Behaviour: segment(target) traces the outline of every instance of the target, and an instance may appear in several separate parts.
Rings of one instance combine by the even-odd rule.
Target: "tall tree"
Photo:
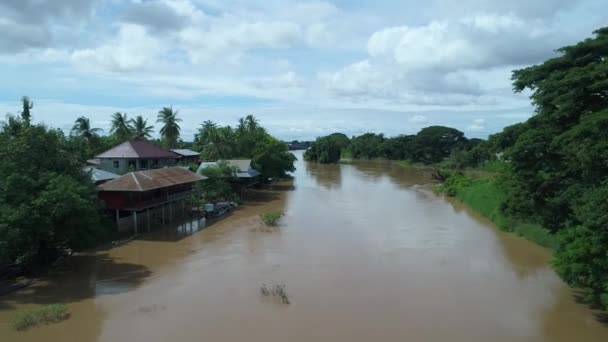
[[[23,96],[21,100],[22,102],[22,111],[21,115],[23,124],[25,127],[29,127],[31,123],[31,110],[33,107],[33,101],[30,100],[28,96]]]
[[[169,148],[173,148],[177,147],[181,129],[178,123],[182,121],[178,116],[177,118],[178,110],[174,110],[171,105],[171,107],[163,107],[158,113],[157,122],[164,124],[160,130],[161,136],[163,140],[164,145]]]
[[[94,138],[98,137],[98,133],[103,130],[99,128],[92,128],[90,122],[89,118],[85,117],[86,116],[82,116],[75,120],[75,124],[72,128],[71,133],[72,135],[79,136],[90,142]]]
[[[144,118],[140,115],[135,118],[136,119],[131,119],[132,133],[132,138],[136,140],[145,140],[149,139],[154,131],[154,126],[147,126],[147,119],[142,119]]]
[[[133,128],[131,127],[131,123],[128,119],[126,113],[117,112],[112,115],[111,128],[110,133],[114,134],[121,142],[128,140],[131,138]]]

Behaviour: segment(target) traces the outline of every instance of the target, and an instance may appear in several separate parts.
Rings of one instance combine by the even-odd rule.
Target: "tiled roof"
[[[178,167],[166,168],[131,172],[98,186],[97,189],[100,191],[114,191],[139,192],[151,190],[200,181],[206,179],[206,177]]]
[[[183,156],[188,156],[186,157],[195,156],[200,156],[200,153],[192,150],[186,149],[171,149],[171,151]]]
[[[126,141],[96,156],[96,158],[144,158],[151,159],[178,158],[182,157],[179,154],[162,148],[152,143],[145,141]]]

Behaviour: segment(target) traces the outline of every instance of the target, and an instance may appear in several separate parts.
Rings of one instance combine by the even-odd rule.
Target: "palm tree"
[[[30,126],[31,118],[31,112],[30,112],[33,107],[33,101],[31,101],[29,97],[25,96],[23,96],[21,100],[22,102],[22,106],[23,110],[21,115],[22,117],[22,121],[25,127],[29,127]]]
[[[158,113],[157,122],[163,123],[163,127],[160,130],[160,134],[168,148],[176,148],[181,129],[178,123],[182,121],[177,115],[178,111],[173,109],[171,105],[171,107],[163,107]]]
[[[132,128],[132,138],[136,140],[146,140],[150,138],[152,133],[154,133],[154,126],[147,126],[147,119],[142,119],[144,118],[140,115],[135,118],[136,119],[131,119],[130,123]]]
[[[99,128],[91,128],[90,120],[84,116],[82,116],[75,120],[75,124],[72,128],[71,133],[72,135],[79,136],[89,141],[99,136],[97,134],[103,130]]]
[[[119,140],[124,141],[130,139],[132,134],[133,129],[130,122],[127,118],[127,114],[125,113],[115,112],[112,117],[111,128],[110,133],[115,134]]]

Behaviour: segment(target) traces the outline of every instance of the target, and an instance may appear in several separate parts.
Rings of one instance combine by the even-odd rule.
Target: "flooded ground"
[[[375,162],[322,166],[299,161],[293,182],[276,185],[268,191],[257,193],[256,198],[227,218],[200,231],[188,225],[168,230],[157,231],[122,246],[95,254],[71,258],[57,274],[24,291],[0,298],[0,341],[265,341],[400,341],[493,341],[608,342],[608,327],[599,322],[586,306],[575,302],[573,294],[547,266],[549,252],[517,237],[499,232],[488,223],[459,205],[435,196],[428,187],[420,186],[428,181],[426,174],[386,162]],[[22,332],[11,331],[10,322],[15,311],[53,302],[66,303],[72,315],[67,321]],[[259,289],[261,284],[285,283],[292,305],[284,305],[260,296]],[[279,230],[272,233],[256,231],[260,224],[257,214],[271,210],[285,211]]]

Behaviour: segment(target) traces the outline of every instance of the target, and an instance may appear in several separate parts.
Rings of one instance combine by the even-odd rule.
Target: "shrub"
[[[273,227],[277,225],[280,218],[283,214],[280,212],[267,212],[262,214],[261,213],[260,217],[263,222],[266,226],[271,226]]]
[[[63,304],[50,304],[29,311],[17,314],[14,319],[13,324],[14,329],[19,330],[25,330],[33,326],[41,324],[48,324],[63,321],[69,317],[69,313],[66,306]]]
[[[270,296],[279,298],[283,304],[290,304],[289,296],[288,295],[286,291],[286,287],[285,284],[276,284],[270,288],[265,285],[267,284],[263,284],[260,288],[261,296],[266,297]]]

